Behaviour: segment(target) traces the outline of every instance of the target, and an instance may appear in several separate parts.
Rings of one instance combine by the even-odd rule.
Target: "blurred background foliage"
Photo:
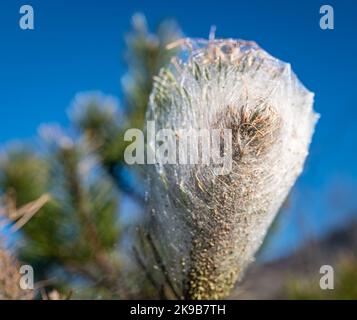
[[[137,14],[132,17],[132,27],[125,37],[126,50],[123,56],[128,71],[121,81],[123,96],[119,104],[115,98],[98,92],[78,94],[74,99],[69,114],[72,125],[64,129],[56,125],[42,125],[39,129],[39,138],[33,143],[26,142],[8,146],[0,157],[0,211],[3,230],[8,240],[0,239],[0,264],[7,262],[0,277],[0,298],[33,298],[32,294],[24,296],[13,286],[17,278],[13,276],[20,261],[34,267],[37,286],[35,292],[37,298],[109,298],[115,299],[146,298],[169,298],[176,297],[165,276],[165,270],[148,239],[141,235],[137,237],[132,225],[126,222],[125,215],[134,220],[136,212],[143,212],[145,195],[142,172],[136,168],[126,166],[123,160],[124,151],[127,145],[123,138],[126,128],[143,128],[146,109],[153,82],[153,77],[175,52],[165,48],[168,44],[182,37],[182,33],[178,25],[173,21],[166,20],[159,24],[155,32],[150,31],[143,15]],[[329,298],[356,299],[357,263],[354,256],[344,254],[336,263],[336,288],[332,291],[321,291],[318,286],[318,269],[306,270],[297,263],[292,267],[292,261],[304,261],[311,251],[307,245],[295,256],[280,260],[270,264],[263,264],[248,272],[247,279],[243,281],[242,288],[232,294],[232,298],[257,298],[320,299]],[[154,275],[140,254],[151,250],[155,252],[151,264],[157,266]],[[279,227],[279,222],[289,204],[288,199],[271,229],[266,242]],[[356,248],[356,242],[348,241],[345,247]],[[314,253],[329,250],[314,247]],[[325,259],[319,259],[315,266],[324,264]],[[10,258],[9,247],[16,257]],[[290,274],[284,274],[289,268]]]
[[[125,130],[132,127],[142,128],[149,96],[152,86],[152,78],[170,58],[174,51],[166,50],[166,45],[181,37],[181,31],[174,21],[165,20],[158,25],[156,32],[150,32],[144,16],[136,13],[132,19],[132,27],[126,36],[126,51],[124,57],[128,71],[122,80],[124,96],[120,110],[115,98],[97,92],[77,94],[70,112],[71,128],[63,129],[56,125],[44,125],[39,128],[39,140],[34,144],[22,144],[10,145],[2,156],[0,166],[0,187],[2,199],[2,215],[15,227],[17,222],[26,221],[19,232],[11,236],[19,259],[23,262],[32,265],[35,271],[36,281],[46,280],[46,290],[55,289],[64,294],[70,294],[75,298],[111,298],[154,297],[157,293],[149,286],[145,285],[146,278],[139,280],[140,272],[125,252],[128,246],[125,242],[125,234],[130,232],[122,223],[121,195],[129,196],[142,208],[145,193],[134,186],[140,184],[141,175],[135,169],[127,168],[123,160],[126,143],[123,138]],[[29,204],[37,208],[29,211]],[[43,204],[43,195],[48,196]]]

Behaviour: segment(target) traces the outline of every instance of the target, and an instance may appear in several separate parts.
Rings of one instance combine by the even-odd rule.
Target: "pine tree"
[[[72,292],[72,298],[112,298],[149,297],[154,293],[143,286],[137,289],[132,282],[138,277],[136,268],[125,253],[125,247],[126,232],[121,223],[121,195],[128,195],[136,202],[142,205],[144,196],[131,181],[142,177],[124,164],[123,153],[126,146],[123,137],[125,130],[130,127],[142,128],[148,100],[153,83],[152,78],[169,59],[171,54],[165,46],[180,37],[180,30],[173,21],[164,21],[159,25],[156,33],[150,33],[145,18],[142,14],[135,14],[132,20],[132,29],[126,37],[127,52],[124,57],[129,69],[123,80],[124,106],[120,111],[115,99],[99,93],[79,94],[75,97],[71,113],[72,127],[64,130],[58,126],[41,126],[39,143],[29,145],[25,143],[7,148],[1,159],[0,168],[0,189],[2,197],[2,221],[11,222],[13,231],[17,231],[16,236],[16,251],[19,259],[34,268],[36,281],[46,281],[46,291],[55,289],[67,296]]]

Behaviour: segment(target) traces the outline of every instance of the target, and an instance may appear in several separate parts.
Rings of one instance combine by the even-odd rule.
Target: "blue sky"
[[[135,0],[125,1],[103,0],[70,1],[60,0],[1,0],[0,5],[0,146],[14,139],[28,139],[36,135],[38,125],[45,122],[57,122],[65,126],[69,124],[66,111],[76,92],[98,90],[121,97],[120,78],[125,72],[122,56],[124,45],[123,35],[129,29],[130,17],[137,11],[143,12],[152,26],[165,17],[175,18],[187,36],[196,37],[207,37],[211,25],[217,25],[216,37],[228,37],[254,40],[272,55],[291,63],[293,69],[305,86],[315,93],[315,108],[321,115],[304,173],[299,180],[292,198],[292,208],[282,222],[281,230],[272,244],[272,252],[279,252],[297,245],[303,233],[315,236],[347,220],[354,211],[357,215],[357,142],[356,76],[357,66],[357,1],[300,1],[266,0],[174,1]],[[19,7],[24,4],[31,4],[35,11],[35,31],[24,31],[19,28]],[[333,5],[335,16],[335,30],[321,30],[319,26],[319,9],[322,4]]]

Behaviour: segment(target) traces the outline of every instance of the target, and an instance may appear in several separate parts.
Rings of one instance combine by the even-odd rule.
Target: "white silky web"
[[[290,65],[271,56],[254,43],[238,40],[202,40],[186,39],[181,41],[179,51],[167,68],[162,69],[154,84],[146,119],[155,122],[156,130],[168,128],[177,132],[183,129],[232,129],[232,169],[229,174],[219,175],[213,165],[193,164],[158,164],[150,167],[148,198],[150,213],[150,231],[174,284],[184,297],[195,299],[221,298],[226,296],[252,260],[276,214],[302,170],[318,116],[313,111],[313,94],[302,85],[292,71]],[[176,143],[181,142],[178,134]]]

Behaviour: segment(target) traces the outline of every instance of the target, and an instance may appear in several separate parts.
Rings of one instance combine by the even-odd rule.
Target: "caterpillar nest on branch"
[[[146,121],[154,121],[157,130],[168,128],[177,132],[183,129],[231,130],[231,167],[229,173],[221,174],[213,164],[167,164],[160,163],[150,166],[149,175],[148,205],[150,212],[149,232],[159,250],[173,285],[183,298],[194,299],[217,299],[226,297],[239,279],[261,245],[267,231],[283,202],[302,170],[318,116],[313,110],[313,94],[303,86],[292,71],[290,65],[273,57],[254,43],[240,40],[219,40],[183,39],[179,45],[179,49],[169,66],[162,69],[154,84],[146,117]],[[199,146],[202,150],[208,146],[201,141]],[[177,141],[170,143],[180,143],[180,135],[177,133]]]

